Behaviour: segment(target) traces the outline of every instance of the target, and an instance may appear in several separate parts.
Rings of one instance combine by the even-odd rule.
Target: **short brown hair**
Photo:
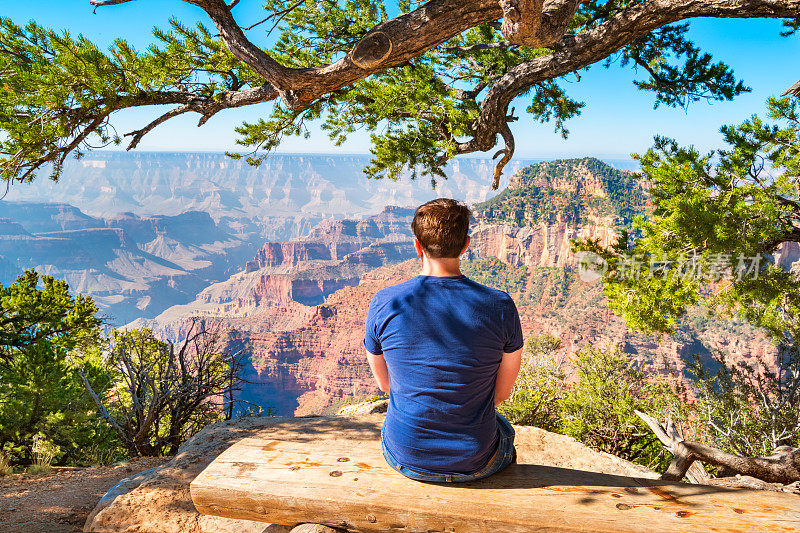
[[[467,242],[471,212],[467,206],[453,199],[445,198],[439,198],[421,205],[417,208],[411,225],[413,233],[429,256],[435,258],[455,258],[459,256]]]

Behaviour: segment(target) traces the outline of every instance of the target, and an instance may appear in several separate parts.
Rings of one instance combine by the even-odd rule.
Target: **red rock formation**
[[[248,388],[244,396],[249,401],[275,407],[279,414],[294,413],[299,415],[329,411],[347,400],[371,395],[379,392],[373,382],[364,358],[363,339],[364,317],[370,300],[375,292],[381,288],[412,276],[417,268],[415,260],[391,267],[380,268],[364,276],[357,287],[346,287],[332,294],[323,305],[311,309],[301,326],[289,331],[276,332],[270,328],[258,327],[262,320],[259,313],[243,319],[225,320],[225,326],[232,331],[237,342],[251,350],[251,373],[247,378],[260,384]]]
[[[472,230],[470,248],[473,257],[496,257],[513,266],[542,267],[565,266],[575,266],[575,257],[570,245],[570,239],[598,238],[603,246],[608,246],[616,242],[617,234],[613,227],[605,225],[587,225],[577,228],[564,222],[552,224],[540,224],[535,226],[521,227],[511,225],[479,224]]]
[[[377,290],[412,277],[418,270],[420,262],[413,260],[398,265],[379,268],[364,275],[357,286],[344,288],[330,295],[324,305],[310,308],[295,328],[276,331],[270,324],[275,318],[263,319],[259,313],[246,318],[226,320],[226,326],[235,332],[236,340],[252,352],[250,380],[260,384],[248,388],[244,396],[250,401],[274,407],[278,413],[299,415],[330,412],[346,401],[378,393],[364,357],[363,342],[364,319],[371,298]],[[711,350],[724,350],[734,358],[745,359],[759,355],[770,356],[775,350],[765,335],[745,325],[711,320],[686,321],[675,336],[660,338],[631,332],[622,320],[606,307],[599,282],[589,284],[569,278],[561,268],[541,270],[517,298],[525,336],[549,333],[561,338],[567,359],[587,344],[598,346],[617,345],[632,358],[651,370],[664,371],[665,361],[679,372],[685,371],[686,361],[694,352],[707,358]]]
[[[292,242],[268,242],[259,250],[254,259],[246,263],[245,272],[252,272],[259,269],[282,266],[295,266],[301,262],[312,260],[328,260],[332,259],[329,248],[322,243],[303,241],[294,241]]]

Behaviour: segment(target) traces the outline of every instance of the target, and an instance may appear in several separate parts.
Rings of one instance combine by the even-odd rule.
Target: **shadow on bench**
[[[224,451],[191,484],[192,501],[201,514],[287,525],[312,523],[358,531],[517,532],[538,530],[555,531],[697,532],[704,531],[800,531],[800,499],[796,495],[675,483],[533,464],[515,464],[490,478],[462,484],[423,483],[406,478],[385,465],[378,440],[321,439],[297,441],[245,438]]]

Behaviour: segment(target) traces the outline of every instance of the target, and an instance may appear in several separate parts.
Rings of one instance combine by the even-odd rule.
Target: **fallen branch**
[[[652,416],[635,409],[635,414],[647,425],[659,440],[674,456],[678,449],[678,444],[683,441],[683,437],[669,419],[664,426],[663,426]],[[694,463],[689,466],[685,474],[686,479],[691,483],[698,484],[707,483],[710,477],[706,470],[699,463]]]
[[[764,457],[742,457],[726,453],[714,448],[695,443],[683,441],[677,444],[675,456],[666,473],[662,475],[662,480],[677,481],[682,479],[696,460],[719,467],[724,467],[740,475],[749,476],[771,483],[779,483],[788,484],[800,481],[800,449],[786,446],[776,449],[771,455]]]

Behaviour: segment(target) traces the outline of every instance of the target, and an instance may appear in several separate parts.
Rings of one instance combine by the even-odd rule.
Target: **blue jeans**
[[[497,412],[499,439],[497,449],[485,466],[475,473],[469,474],[442,474],[415,470],[399,464],[387,449],[383,440],[383,432],[381,432],[381,441],[384,458],[391,467],[408,478],[420,481],[431,482],[467,482],[487,477],[502,470],[516,459],[516,452],[514,446],[515,431],[509,421]]]

